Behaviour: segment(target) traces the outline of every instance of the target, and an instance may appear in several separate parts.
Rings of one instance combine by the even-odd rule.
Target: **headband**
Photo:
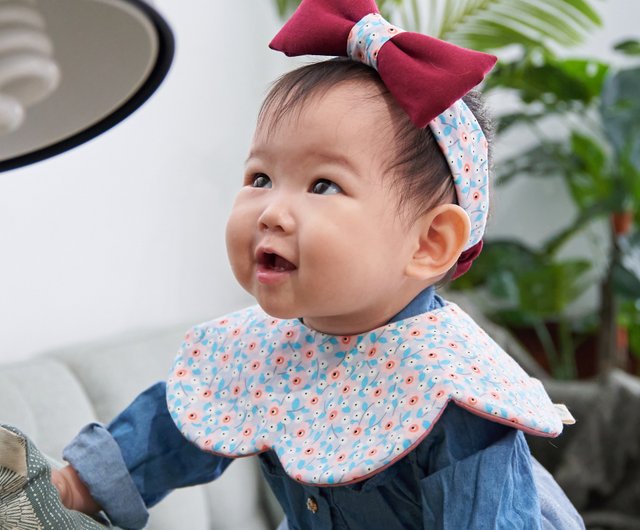
[[[459,204],[468,214],[471,224],[470,237],[457,264],[454,279],[465,272],[480,252],[488,213],[489,193],[488,164],[488,143],[475,117],[461,98],[479,83],[496,62],[495,56],[459,47],[432,37],[403,30],[387,22],[380,14],[374,0],[302,0],[301,4],[270,44],[271,49],[283,52],[288,56],[311,55],[345,56],[368,65],[377,70],[385,86],[417,127],[423,128],[429,126],[450,167]]]

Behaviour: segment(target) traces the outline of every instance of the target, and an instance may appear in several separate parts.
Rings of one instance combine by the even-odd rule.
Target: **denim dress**
[[[298,530],[539,529],[584,529],[582,520],[555,481],[531,456],[522,431],[478,417],[450,402],[427,437],[412,451],[392,465],[367,479],[350,484],[325,487],[302,484],[287,475],[274,452],[270,450],[258,455],[262,472],[287,516],[278,530]],[[65,450],[64,457],[75,469],[114,524],[126,529],[143,528],[148,518],[147,510],[176,488],[209,482],[220,476],[233,459],[204,451],[184,439],[167,410],[165,383],[157,383],[141,394],[106,427],[96,424],[86,426]],[[396,321],[442,306],[444,301],[429,287],[390,321]]]

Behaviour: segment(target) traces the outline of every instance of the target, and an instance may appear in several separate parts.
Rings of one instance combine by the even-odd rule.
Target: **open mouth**
[[[266,271],[281,272],[286,272],[295,270],[296,266],[278,254],[264,251],[259,253],[258,260],[258,264],[261,269]]]

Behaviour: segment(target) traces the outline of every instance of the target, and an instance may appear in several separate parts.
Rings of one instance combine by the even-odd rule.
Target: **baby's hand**
[[[89,514],[94,514],[100,511],[100,507],[91,496],[88,490],[75,471],[71,466],[67,466],[59,470],[52,469],[51,474],[51,481],[58,491],[63,505],[67,508]]]

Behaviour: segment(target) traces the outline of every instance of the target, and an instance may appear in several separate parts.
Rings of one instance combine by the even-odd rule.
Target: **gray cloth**
[[[10,530],[103,530],[111,525],[103,518],[99,522],[81,513],[68,510],[62,505],[57,491],[51,482],[51,470],[49,462],[35,446],[18,429],[0,424],[0,528]]]

